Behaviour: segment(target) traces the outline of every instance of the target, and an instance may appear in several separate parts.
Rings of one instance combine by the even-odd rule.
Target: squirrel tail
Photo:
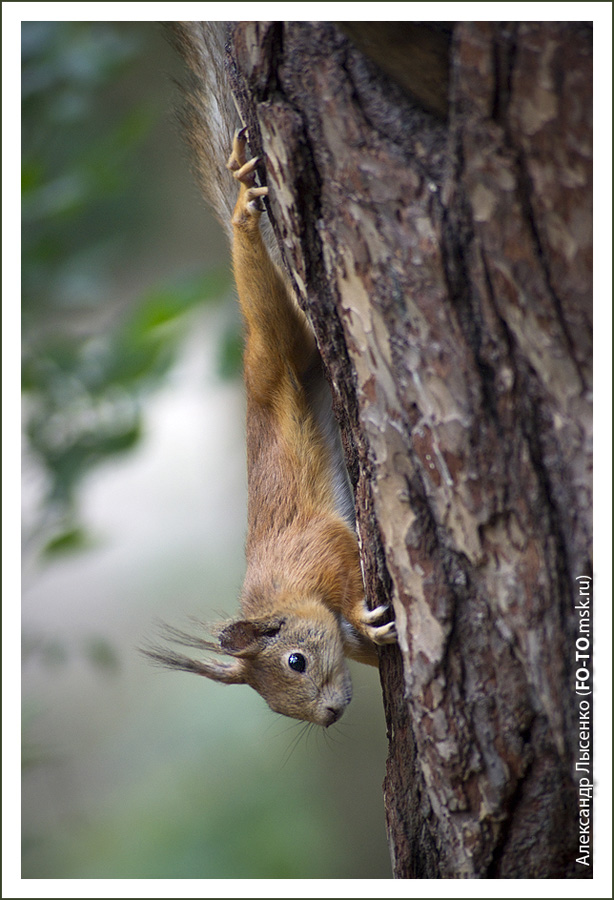
[[[228,22],[193,22],[169,22],[164,26],[170,41],[183,59],[187,70],[180,84],[182,99],[178,115],[189,150],[196,178],[205,199],[212,208],[230,240],[232,236],[231,218],[236,201],[237,185],[225,165],[232,147],[233,134],[241,124],[231,91],[225,63]]]
[[[165,28],[170,41],[184,61],[187,70],[179,84],[181,99],[178,115],[196,179],[205,200],[212,209],[222,226],[231,244],[233,240],[232,217],[237,197],[237,183],[226,166],[233,144],[234,133],[242,124],[232,93],[227,65],[227,43],[229,39],[231,22],[193,22],[166,22]],[[262,218],[261,234],[272,259],[283,274],[280,251],[267,216]]]

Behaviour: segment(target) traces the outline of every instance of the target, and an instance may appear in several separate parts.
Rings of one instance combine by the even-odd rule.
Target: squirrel
[[[212,641],[169,628],[164,633],[174,642],[222,656],[197,660],[164,648],[147,648],[146,655],[166,667],[192,672],[225,684],[248,684],[256,690],[276,713],[327,727],[338,720],[351,700],[351,682],[346,657],[378,666],[377,645],[396,642],[395,622],[380,624],[389,612],[388,605],[369,610],[366,604],[354,519],[354,506],[330,394],[314,336],[307,319],[294,298],[284,271],[272,258],[259,228],[269,188],[255,184],[259,158],[247,158],[247,129],[236,130],[226,167],[235,178],[227,182],[237,198],[231,215],[226,218],[231,205],[219,155],[234,116],[224,75],[221,23],[175,23],[174,39],[192,70],[192,85],[184,127],[196,156],[199,177],[205,196],[220,219],[230,221],[234,277],[245,328],[244,366],[248,496],[247,567],[240,599],[241,617],[210,629],[218,640]],[[210,58],[203,60],[203,44]]]

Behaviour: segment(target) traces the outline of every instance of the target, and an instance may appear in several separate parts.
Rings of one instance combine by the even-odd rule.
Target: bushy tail
[[[182,103],[179,114],[185,138],[189,148],[196,177],[205,199],[212,208],[230,239],[232,234],[230,222],[237,195],[236,183],[225,165],[231,150],[234,131],[241,125],[234,102],[225,65],[225,48],[228,26],[225,22],[172,22],[165,26],[172,43],[186,64],[187,72],[181,83]]]

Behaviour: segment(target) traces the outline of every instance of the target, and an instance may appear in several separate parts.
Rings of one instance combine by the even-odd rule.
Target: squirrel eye
[[[290,668],[297,672],[301,673],[305,671],[307,663],[305,658],[302,654],[298,653],[291,653],[288,658],[288,664]]]

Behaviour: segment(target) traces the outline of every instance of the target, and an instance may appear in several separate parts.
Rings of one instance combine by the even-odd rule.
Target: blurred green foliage
[[[136,216],[138,207],[125,202],[130,195],[130,184],[137,162],[136,150],[155,120],[154,108],[140,104],[116,115],[108,106],[114,101],[107,89],[138,58],[143,37],[138,31],[108,23],[42,22],[22,24],[22,212],[23,290],[22,305],[25,328],[32,328],[39,323],[41,309],[72,312],[101,303],[109,265],[118,263],[130,213]]]
[[[117,652],[109,641],[98,635],[92,635],[80,643],[69,645],[56,637],[50,637],[46,635],[28,633],[22,636],[22,662],[26,663],[35,660],[47,669],[65,665],[68,661],[83,659],[100,671],[112,674],[119,670],[120,664]]]
[[[240,756],[230,749],[228,770],[215,780],[203,778],[203,759],[184,765],[179,773],[175,762],[157,769],[155,784],[145,780],[126,793],[124,809],[113,809],[112,819],[105,809],[97,820],[78,834],[58,831],[46,848],[39,844],[36,877],[57,878],[68,872],[75,878],[270,878],[353,877],[347,862],[349,848],[338,832],[343,830],[342,814],[337,822],[324,819],[325,804],[316,798],[306,805],[301,777],[292,785],[288,779],[281,779],[278,788],[271,781],[267,768],[260,759],[250,764],[249,774],[242,774]],[[40,840],[31,835],[32,850]],[[30,865],[26,865],[26,877],[30,876]],[[256,787],[253,782],[254,774],[259,777]]]
[[[143,143],[164,111],[154,98],[131,89],[130,72],[137,68],[145,49],[145,30],[141,24],[100,22],[35,22],[22,24],[22,383],[27,439],[48,477],[48,488],[37,537],[48,555],[84,548],[89,544],[76,512],[76,491],[84,475],[101,462],[135,446],[142,434],[142,400],[145,393],[158,385],[174,361],[189,322],[189,312],[203,302],[222,297],[228,289],[229,277],[222,269],[179,278],[169,284],[151,286],[143,295],[128,302],[120,298],[119,273],[129,270],[145,217],[152,214],[142,160]],[[237,372],[236,332],[224,343],[222,372]]]
[[[125,571],[110,576],[107,607],[92,609],[84,627],[65,637],[63,592],[71,585],[87,608],[88,581],[47,581],[37,600],[46,614],[24,632],[23,765],[23,878],[387,877],[389,870],[380,795],[385,736],[380,701],[357,714],[361,690],[353,703],[356,725],[340,748],[309,731],[287,763],[287,734],[262,736],[267,712],[246,698],[242,712],[212,691],[201,708],[201,685],[173,687],[163,679],[154,686],[130,653],[117,650],[131,619],[122,617],[130,603],[142,628],[141,592],[152,605],[196,582],[201,570],[189,548],[180,558],[165,554],[154,567],[145,552],[135,584],[125,584]],[[25,22],[22,26],[23,53],[22,166],[22,378],[27,448],[46,475],[46,492],[35,544],[53,556],[90,547],[94,542],[78,515],[79,488],[88,472],[134,447],[141,438],[144,403],[162,383],[201,304],[227,295],[230,285],[225,269],[179,275],[135,289],[128,274],[160,215],[160,194],[152,193],[150,158],[156,147],[156,126],[168,111],[148,82],[162,42],[152,23]],[[222,376],[237,374],[241,356],[237,306],[231,303],[217,363]],[[234,576],[216,593],[209,574],[208,596],[227,593]],[[53,628],[48,607],[61,610]],[[136,647],[139,633],[127,642]]]

